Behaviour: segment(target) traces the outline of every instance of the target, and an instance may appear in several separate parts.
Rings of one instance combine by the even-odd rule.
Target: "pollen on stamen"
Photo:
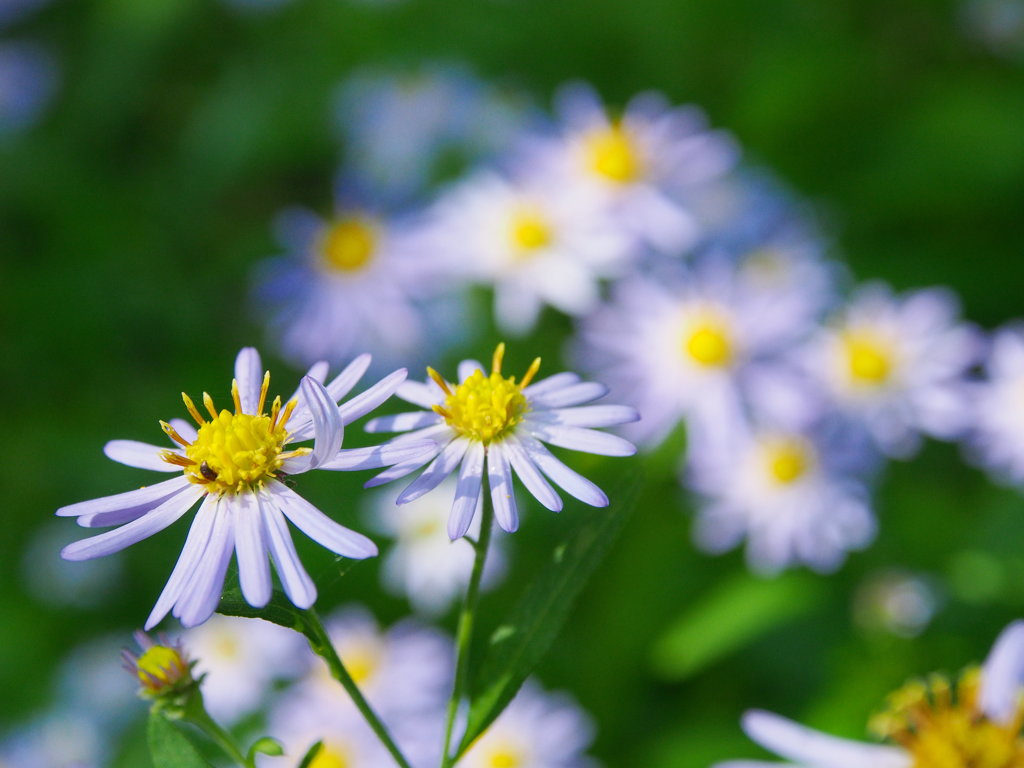
[[[196,407],[192,399],[184,392],[182,392],[182,398],[187,410],[195,421],[200,426],[206,423],[206,419],[201,414]]]
[[[260,394],[256,411],[256,415],[262,415],[265,404],[270,382],[270,371],[265,371],[261,386]]]
[[[184,447],[188,447],[192,444],[186,440],[168,423],[162,420],[159,422],[162,429],[170,438]]]

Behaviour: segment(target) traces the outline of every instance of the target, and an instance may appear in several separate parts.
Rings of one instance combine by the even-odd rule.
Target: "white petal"
[[[597,382],[583,382],[548,392],[538,395],[528,396],[531,406],[542,409],[562,408],[582,404],[603,397],[608,391],[607,387]]]
[[[576,384],[580,381],[580,377],[576,374],[571,372],[562,372],[545,378],[538,381],[525,388],[523,392],[527,397],[531,398]]]
[[[266,541],[285,592],[293,604],[302,609],[311,607],[316,599],[316,588],[298,557],[286,523],[273,498],[265,493],[260,493],[257,499],[262,516]]]
[[[125,511],[138,508],[151,508],[191,484],[187,478],[181,476],[150,486],[106,497],[76,503],[59,508],[55,514],[61,516],[96,515],[103,513]]]
[[[399,369],[386,377],[359,395],[344,403],[339,406],[342,422],[347,425],[378,407],[392,395],[406,379],[407,369]]]
[[[232,507],[235,548],[241,589],[244,597],[249,604],[257,608],[265,606],[271,597],[272,583],[267,549],[263,539],[263,527],[260,512],[255,494],[243,493],[235,496],[235,502]]]
[[[334,457],[339,451],[343,441],[343,425],[338,408],[321,383],[305,376],[301,383],[301,392],[313,418],[314,446],[311,454],[307,457],[309,470],[315,468]]]
[[[344,368],[326,387],[333,400],[337,403],[346,396],[364,375],[372,360],[372,356],[368,354],[362,354],[357,357]]]
[[[182,438],[191,443],[195,442],[198,436],[197,428],[190,422],[180,418],[172,418],[169,422]],[[171,441],[175,449],[179,448],[178,442]]]
[[[437,443],[436,448],[424,453],[420,458],[414,459],[397,464],[384,471],[365,483],[364,488],[372,488],[406,476],[430,461],[442,452],[449,443]]]
[[[1011,722],[1019,706],[1024,688],[1024,621],[1019,620],[1009,625],[998,637],[983,667],[980,697],[981,708],[990,719],[1007,724]]]
[[[103,449],[106,456],[118,462],[129,466],[163,472],[181,472],[181,467],[164,461],[161,456],[170,449],[142,442],[129,440],[114,440],[107,443]]]
[[[113,530],[69,544],[62,550],[61,555],[64,559],[75,561],[86,560],[111,554],[138,542],[168,527],[185,514],[204,492],[199,486],[193,485],[178,492],[144,515]]]
[[[632,456],[637,452],[633,444],[615,435],[590,429],[557,425],[543,425],[528,420],[526,427],[535,438],[563,448],[595,454],[611,456]]]
[[[513,532],[517,530],[519,525],[517,508],[512,481],[511,467],[500,443],[492,443],[488,449],[487,466],[491,497],[494,507],[495,519],[505,532]]]
[[[396,500],[396,504],[403,504],[419,498],[439,485],[445,478],[449,476],[462,459],[469,445],[469,441],[465,439],[456,439],[449,443],[440,454],[424,471],[416,480],[403,490]]]
[[[608,505],[608,498],[596,485],[564,464],[554,456],[540,443],[528,435],[520,434],[517,436],[529,459],[556,484],[576,498],[592,506],[603,507]]]
[[[214,520],[206,549],[172,612],[185,627],[194,627],[206,621],[216,609],[222,592],[224,580],[233,549],[232,504],[234,499],[230,497],[220,497],[213,511]]]
[[[432,411],[415,411],[374,418],[365,425],[364,430],[371,433],[388,432],[404,432],[409,430],[422,428],[442,422],[443,417]]]
[[[479,361],[471,359],[467,359],[460,362],[457,369],[458,381],[463,382],[471,376],[475,371],[480,370],[486,377],[486,372]]]
[[[217,497],[208,494],[203,500],[193,520],[179,557],[169,578],[145,624],[145,630],[149,631],[165,617],[167,613],[179,599],[185,586],[191,578],[194,570],[206,550],[215,517],[214,511]]]
[[[634,422],[639,420],[640,416],[634,408],[622,405],[593,405],[535,412],[530,414],[528,418],[534,420],[570,426],[597,428],[615,426]]]
[[[395,394],[401,399],[423,408],[430,409],[432,405],[441,403],[444,399],[443,392],[432,383],[428,384],[417,381],[406,381],[401,384]]]
[[[242,411],[247,414],[255,414],[259,399],[264,373],[258,351],[250,346],[241,350],[236,358],[235,365],[235,379],[237,380]]]
[[[482,444],[474,443],[467,450],[461,465],[452,508],[448,520],[448,535],[453,541],[465,535],[469,528],[480,501],[485,452]]]
[[[827,735],[771,713],[760,711],[749,711],[743,716],[742,724],[745,732],[757,743],[784,758],[811,768],[908,768],[911,764],[910,756],[901,749],[852,741]]]
[[[435,441],[415,441],[395,444],[391,443],[354,449],[342,449],[334,458],[322,465],[319,469],[334,470],[350,470],[373,469],[406,462],[421,460],[425,462],[437,455],[439,448]]]
[[[376,545],[368,538],[339,524],[286,486],[273,480],[267,485],[267,490],[273,497],[278,507],[294,525],[312,539],[328,549],[342,556],[357,559],[375,556],[378,551]]]
[[[552,511],[559,512],[563,507],[561,498],[544,477],[522,447],[518,441],[513,438],[505,440],[505,451],[517,475],[527,489],[543,506]]]

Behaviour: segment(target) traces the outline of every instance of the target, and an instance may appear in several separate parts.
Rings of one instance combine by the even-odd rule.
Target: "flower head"
[[[783,757],[799,768],[914,768],[1017,768],[1024,763],[1024,738],[1020,735],[1024,720],[1024,623],[1017,621],[1002,632],[982,669],[968,669],[955,682],[939,675],[910,683],[892,695],[886,708],[872,720],[872,731],[895,746],[859,743],[827,736],[767,712],[749,711],[743,719],[744,729],[752,739]],[[747,762],[726,762],[716,768],[739,767]]]
[[[194,687],[197,681],[193,677],[192,672],[193,662],[189,660],[180,642],[172,644],[162,636],[159,643],[155,643],[144,632],[136,632],[134,637],[143,653],[137,654],[128,650],[122,650],[123,667],[135,676],[141,685],[139,692],[142,697],[151,698],[175,696],[186,693]]]
[[[968,438],[968,453],[971,458],[1001,480],[1015,484],[1024,483],[1024,327],[1011,327],[999,330],[994,336],[985,366],[985,379],[973,387],[974,418]]]
[[[380,467],[423,452],[424,443],[395,453],[394,447],[341,450],[344,425],[369,412],[391,395],[405,377],[405,370],[397,371],[342,406],[336,403],[353,388],[369,364],[369,355],[358,358],[325,386],[326,364],[317,364],[303,380],[299,390],[285,403],[277,396],[267,408],[270,375],[263,371],[257,350],[246,347],[237,356],[231,393],[234,410],[218,410],[209,394],[203,393],[204,415],[189,396],[182,394],[185,406],[199,428],[182,421],[160,424],[175,445],[169,448],[118,439],[105,445],[106,455],[122,464],[178,474],[175,478],[134,491],[63,507],[56,514],[76,517],[84,527],[121,526],[115,529],[68,545],[61,553],[66,560],[84,560],[111,554],[168,527],[201,501],[176,565],[145,626],[152,627],[170,611],[189,627],[204,622],[215,610],[233,550],[237,554],[241,591],[251,605],[261,607],[271,599],[271,558],[288,596],[298,607],[307,608],[315,601],[316,589],[298,558],[285,519],[336,554],[357,559],[376,555],[376,546],[368,538],[336,523],[282,482],[285,477],[318,468],[335,470]],[[290,448],[291,444],[312,439],[314,445]]]
[[[489,375],[478,362],[466,360],[459,367],[459,384],[450,383],[430,368],[427,383],[409,382],[399,389],[398,396],[427,410],[371,419],[366,428],[373,432],[408,432],[387,445],[401,446],[406,440],[429,439],[438,441],[432,455],[394,465],[369,482],[368,486],[383,484],[410,474],[429,461],[429,467],[398,496],[398,504],[413,501],[436,487],[459,466],[455,500],[449,517],[448,532],[452,540],[466,534],[481,498],[484,473],[488,476],[496,520],[503,529],[511,532],[518,528],[518,513],[512,486],[513,470],[530,492],[547,508],[560,511],[563,501],[544,476],[575,497],[594,506],[605,506],[609,500],[599,488],[554,457],[542,442],[566,448],[613,456],[633,455],[635,448],[624,439],[593,429],[635,421],[639,416],[632,408],[614,405],[581,406],[603,396],[607,390],[601,384],[581,382],[575,374],[562,372],[532,384],[541,362],[536,358],[521,379],[503,374],[504,343],[497,346]]]

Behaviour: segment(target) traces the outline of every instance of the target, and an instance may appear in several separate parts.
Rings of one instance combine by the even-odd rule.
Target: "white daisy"
[[[728,452],[703,452],[690,461],[689,483],[702,495],[695,531],[697,542],[710,552],[720,552],[733,548],[746,538],[748,563],[757,571],[773,573],[801,563],[819,571],[831,571],[840,566],[848,551],[866,546],[873,537],[876,528],[866,487],[833,464],[826,443],[792,431],[767,429],[739,435]]]
[[[260,265],[257,295],[260,302],[272,307],[271,332],[282,354],[297,364],[306,365],[323,358],[334,364],[351,359],[357,347],[370,347],[388,362],[409,357],[430,338],[424,335],[425,322],[413,298],[413,287],[422,276],[421,260],[403,245],[404,225],[364,208],[340,206],[328,220],[298,207],[281,213],[276,223],[278,238],[288,254]]]
[[[697,262],[691,272],[682,278],[672,275],[662,281],[639,277],[615,285],[611,301],[583,321],[579,329],[578,358],[581,366],[607,382],[616,397],[636,407],[644,419],[628,431],[628,435],[647,445],[657,445],[684,419],[687,424],[689,441],[695,450],[713,450],[746,422],[747,396],[764,388],[761,381],[772,372],[765,366],[780,353],[800,341],[810,330],[806,314],[780,305],[779,297],[758,293],[737,279],[736,265],[722,254],[713,254]]]
[[[538,137],[524,145],[530,166],[543,167],[562,194],[595,193],[602,196],[612,220],[638,241],[674,257],[695,243],[701,231],[689,199],[697,195],[702,187],[731,168],[739,155],[732,139],[709,130],[702,112],[692,107],[672,107],[657,93],[644,93],[632,98],[619,118],[611,118],[594,90],[580,83],[562,88],[556,104],[561,122],[561,134],[555,138]]]
[[[400,491],[380,493],[374,498],[368,521],[382,533],[394,539],[393,547],[383,556],[381,567],[384,584],[393,593],[406,596],[418,612],[429,615],[436,615],[444,612],[455,598],[464,593],[469,580],[475,553],[469,543],[461,539],[453,541],[446,535],[446,522],[452,507],[447,500],[456,494],[456,479],[450,478],[442,483],[437,494],[431,494],[399,507],[394,503]],[[484,568],[482,587],[493,586],[503,575],[505,568],[502,540],[494,540]],[[479,515],[475,514],[468,534],[476,538],[479,531]]]
[[[459,384],[450,384],[431,368],[426,383],[407,382],[398,390],[398,396],[427,410],[374,418],[365,427],[372,432],[408,432],[387,445],[399,447],[409,440],[437,440],[437,447],[429,457],[398,463],[367,483],[368,488],[404,477],[430,461],[425,471],[398,496],[398,504],[413,501],[435,488],[459,466],[459,478],[447,530],[452,540],[465,535],[480,503],[485,472],[488,477],[495,518],[502,529],[511,533],[518,528],[518,513],[512,485],[513,470],[529,491],[547,508],[559,512],[563,501],[544,476],[576,498],[593,506],[607,506],[608,498],[597,486],[571,469],[550,453],[543,443],[602,455],[627,456],[636,452],[633,445],[619,437],[593,429],[627,423],[640,418],[634,409],[617,405],[582,405],[602,397],[608,390],[600,383],[582,382],[574,373],[561,373],[530,384],[541,363],[537,357],[520,382],[501,373],[505,344],[499,344],[493,356],[491,375],[486,375],[478,362],[467,360],[459,365]]]
[[[562,694],[546,694],[534,684],[527,682],[510,704],[484,734],[479,737],[458,764],[463,768],[588,768],[595,764],[583,754],[593,741],[594,729],[588,718],[572,700]]]
[[[567,314],[578,315],[591,311],[599,299],[599,278],[615,276],[633,253],[632,243],[605,217],[600,202],[592,195],[570,194],[538,177],[513,180],[489,170],[469,177],[441,197],[431,211],[426,229],[421,235],[425,247],[447,265],[447,270],[457,278],[493,286],[496,318],[501,329],[518,335],[532,330],[544,305],[550,305]]]
[[[66,546],[61,553],[66,560],[85,560],[111,554],[167,528],[201,500],[177,564],[145,625],[150,629],[170,611],[187,627],[202,623],[215,611],[233,549],[237,554],[241,590],[249,604],[259,607],[268,603],[272,591],[268,552],[290,600],[301,608],[308,608],[316,599],[316,588],[300,562],[291,539],[286,519],[326,548],[344,557],[365,558],[377,554],[371,540],[334,522],[282,482],[282,477],[320,468],[337,470],[380,467],[401,459],[400,453],[415,455],[431,446],[392,446],[341,451],[343,426],[371,411],[391,395],[407,374],[397,371],[341,406],[335,404],[352,389],[369,365],[369,355],[358,358],[325,387],[321,382],[327,373],[326,363],[314,366],[286,405],[278,396],[266,413],[270,375],[263,371],[257,350],[245,347],[237,356],[232,392],[235,411],[217,410],[209,394],[202,396],[208,419],[184,393],[184,403],[200,429],[181,421],[160,424],[177,445],[169,449],[129,440],[112,440],[104,449],[109,458],[131,466],[181,475],[138,490],[66,506],[56,511],[59,516],[75,516],[82,527],[120,527]],[[289,448],[289,444],[315,439],[312,447]]]
[[[973,385],[972,400],[974,404],[973,422],[968,442],[968,455],[1003,481],[1016,484],[1024,483],[1024,327],[1016,326],[998,331],[994,336],[986,363],[984,381]]]
[[[891,696],[888,709],[873,719],[872,731],[900,746],[860,743],[823,734],[771,713],[753,710],[745,715],[742,724],[749,738],[786,759],[788,768],[961,768],[972,766],[991,768],[1017,768],[1024,763],[1024,740],[1021,736],[1024,714],[1024,622],[1017,621],[1002,632],[982,669],[967,669],[956,682],[938,675],[912,682]],[[720,762],[715,768],[770,768],[780,764],[754,760]]]
[[[296,661],[304,656],[305,644],[298,634],[269,622],[215,615],[203,624],[184,633],[182,641],[196,661],[195,676],[203,675],[202,692],[206,709],[217,722],[233,724],[242,717],[260,708],[274,681],[294,676],[301,669]]]
[[[885,284],[869,284],[858,290],[847,307],[830,327],[821,330],[800,354],[805,369],[820,382],[830,403],[863,429],[884,454],[905,459],[916,452],[921,442],[921,433],[950,440],[962,434],[970,422],[965,374],[980,357],[985,343],[975,328],[957,322],[958,301],[951,292],[940,289],[918,290],[896,298]]]

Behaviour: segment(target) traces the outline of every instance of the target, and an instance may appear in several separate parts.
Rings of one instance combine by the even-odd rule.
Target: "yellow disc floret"
[[[850,378],[858,384],[874,387],[882,386],[890,381],[893,374],[894,362],[893,351],[890,344],[876,334],[864,332],[848,332],[843,337]]]
[[[427,371],[447,395],[443,405],[437,405],[433,407],[456,432],[474,441],[487,445],[504,437],[521,421],[529,409],[529,401],[522,391],[529,383],[539,368],[541,358],[536,358],[521,381],[517,383],[515,377],[505,377],[500,373],[505,347],[503,343],[498,345],[494,354],[491,374],[487,377],[478,369],[454,389],[431,368]]]
[[[732,362],[735,352],[732,334],[727,322],[715,313],[710,313],[689,324],[683,335],[682,346],[684,354],[693,362],[705,368],[725,368]]]
[[[798,481],[806,475],[813,462],[813,453],[809,445],[804,441],[798,438],[779,438],[768,441],[764,446],[763,457],[768,476],[775,482],[781,485],[790,485]]]
[[[151,645],[136,662],[136,674],[143,687],[143,691],[149,694],[157,694],[172,688],[185,679],[190,677],[190,669],[188,663],[176,648],[160,645]]]
[[[549,245],[552,239],[552,231],[548,220],[538,212],[530,209],[524,209],[517,212],[512,216],[510,224],[510,238],[513,245],[521,255],[527,256]]]
[[[619,122],[605,130],[593,133],[586,141],[587,155],[590,169],[607,180],[620,184],[635,182],[643,174],[643,163],[633,139]]]
[[[376,252],[378,236],[376,228],[370,220],[360,217],[353,216],[340,219],[327,228],[321,238],[320,250],[323,262],[330,270],[345,273],[353,273],[364,269],[372,260]]]
[[[983,714],[979,705],[981,673],[977,668],[966,670],[955,683],[942,676],[909,683],[890,697],[888,709],[872,719],[871,727],[876,734],[900,744],[912,756],[911,768],[1021,768],[1024,764],[1024,741],[1021,737],[1021,728],[1024,723],[1024,702],[1018,705],[1017,712],[1005,723],[992,721]]]
[[[289,436],[285,426],[298,401],[292,400],[282,408],[280,397],[274,399],[269,415],[263,413],[270,378],[269,372],[264,375],[256,414],[242,412],[237,381],[233,382],[232,389],[235,411],[217,410],[210,395],[204,392],[203,401],[210,418],[205,418],[186,394],[182,395],[185,405],[198,424],[198,434],[193,442],[186,441],[170,424],[161,421],[161,426],[170,437],[184,447],[184,455],[167,450],[162,457],[165,461],[182,467],[185,475],[193,483],[205,485],[210,493],[238,493],[259,488],[266,480],[274,477],[287,458],[308,453],[307,447],[285,452],[284,448]]]

